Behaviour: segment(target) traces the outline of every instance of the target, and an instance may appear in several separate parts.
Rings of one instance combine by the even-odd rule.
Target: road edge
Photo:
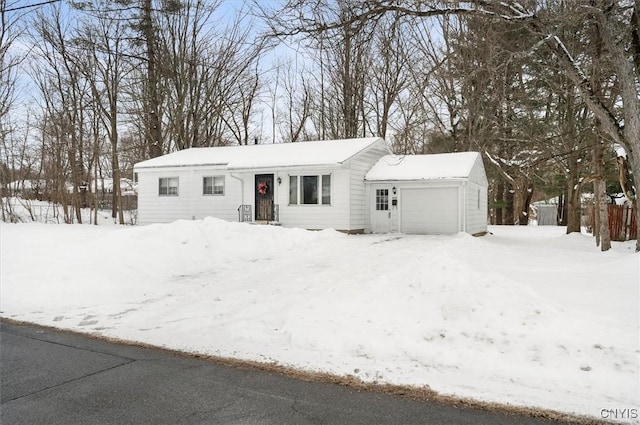
[[[27,326],[50,330],[120,345],[148,349],[158,350],[175,356],[202,360],[225,366],[257,370],[286,376],[296,379],[309,382],[320,382],[338,385],[357,391],[364,391],[402,397],[418,401],[428,401],[456,407],[476,409],[509,415],[519,415],[579,425],[613,425],[622,423],[602,420],[584,415],[574,415],[549,409],[518,406],[501,403],[489,402],[468,398],[441,394],[431,389],[428,385],[420,387],[370,382],[366,382],[353,375],[337,375],[325,372],[310,371],[296,368],[275,362],[263,362],[196,353],[178,350],[146,343],[111,337],[91,332],[83,332],[25,321],[16,320],[0,316],[0,322],[18,326]]]

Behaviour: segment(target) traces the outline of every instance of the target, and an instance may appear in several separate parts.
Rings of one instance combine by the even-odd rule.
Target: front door
[[[255,216],[256,221],[273,221],[274,201],[274,196],[273,192],[274,184],[274,174],[262,174],[255,176]]]
[[[391,187],[383,186],[372,187],[372,203],[373,201],[372,210],[372,231],[375,233],[389,233],[391,230]]]

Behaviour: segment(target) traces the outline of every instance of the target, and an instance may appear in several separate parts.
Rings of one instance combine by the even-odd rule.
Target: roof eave
[[[365,177],[365,182],[421,182],[430,181],[453,180],[468,180],[470,176],[461,176],[463,177],[457,176],[459,177],[441,177],[419,178],[398,178],[376,179],[366,179]]]
[[[145,166],[143,165],[134,165],[134,171],[138,169],[162,169],[160,168],[166,169],[175,168],[198,167],[226,167],[228,163],[205,163],[201,164],[195,163],[190,164],[178,164],[156,165]]]

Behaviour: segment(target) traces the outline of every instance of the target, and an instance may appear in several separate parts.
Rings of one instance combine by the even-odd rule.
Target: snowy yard
[[[1,224],[1,264],[0,313],[2,317],[210,355],[277,363],[301,369],[355,376],[365,381],[429,387],[441,393],[487,401],[537,407],[600,418],[602,409],[640,409],[639,279],[640,256],[634,252],[634,242],[616,243],[609,253],[598,252],[590,235],[564,235],[564,227],[492,227],[492,234],[477,239],[465,234],[450,236],[371,235],[350,236],[331,231],[317,232],[207,220],[138,227],[26,224]]]

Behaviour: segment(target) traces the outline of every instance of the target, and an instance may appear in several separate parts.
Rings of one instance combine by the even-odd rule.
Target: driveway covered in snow
[[[601,254],[589,235],[567,235],[558,227],[493,227],[490,235],[478,238],[463,234],[449,236],[367,235],[350,236],[331,231],[312,232],[207,219],[126,228],[76,225],[1,224],[0,309],[2,317],[165,347],[192,353],[259,362],[344,377],[363,382],[427,388],[440,394],[488,402],[548,409],[600,419],[602,409],[637,409],[640,398],[639,335],[639,255],[633,252],[634,243],[615,243],[612,250]]]

